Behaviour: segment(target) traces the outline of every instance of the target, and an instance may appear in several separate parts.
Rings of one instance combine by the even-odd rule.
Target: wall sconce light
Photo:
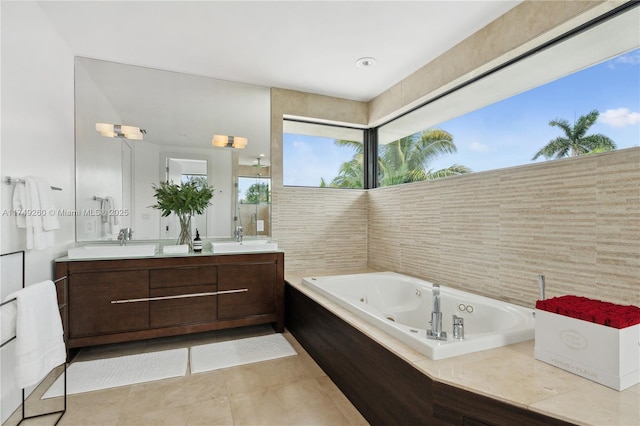
[[[233,136],[221,135],[214,135],[212,141],[212,146],[221,147],[235,148],[240,149],[244,149],[248,143],[248,139],[244,137]]]
[[[100,132],[100,134],[106,137],[123,137],[127,139],[138,140],[142,140],[146,131],[137,127],[133,126],[120,125],[103,123],[96,123],[96,131]]]

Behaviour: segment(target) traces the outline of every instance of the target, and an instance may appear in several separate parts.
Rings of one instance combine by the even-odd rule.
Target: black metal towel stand
[[[54,424],[56,426],[66,412],[67,404],[67,363],[65,359],[63,372],[64,378],[64,389],[63,408],[62,410],[39,414],[31,416],[25,416],[25,388],[22,389],[22,400],[21,409],[22,415],[20,420],[17,425],[19,425],[25,420],[32,419],[55,414],[59,414]],[[22,288],[25,288],[25,251],[17,251],[13,252],[2,254],[0,256],[4,257],[4,256],[20,254],[22,255]],[[65,276],[54,281],[54,285],[65,279],[64,292],[64,301],[62,305],[59,305],[59,309],[67,309],[67,287],[66,283],[67,277]],[[13,337],[0,344],[0,348],[4,347],[4,346],[18,337],[15,334]],[[16,298],[0,303],[0,307],[10,303],[15,302]]]

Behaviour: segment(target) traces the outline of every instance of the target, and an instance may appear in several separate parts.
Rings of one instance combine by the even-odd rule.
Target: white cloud
[[[485,152],[489,151],[489,147],[488,146],[478,142],[474,142],[469,145],[469,149],[474,152]]]
[[[640,112],[633,112],[626,108],[618,108],[616,109],[611,109],[607,110],[599,115],[599,121],[600,121],[613,127],[623,127],[636,124],[640,122]]]
[[[633,65],[640,64],[640,53],[635,51],[628,54],[620,56],[608,62],[608,67],[611,69],[615,69],[617,65]]]
[[[634,52],[629,54],[623,55],[615,59],[616,64],[617,63],[628,64],[640,64],[640,53],[636,52]]]

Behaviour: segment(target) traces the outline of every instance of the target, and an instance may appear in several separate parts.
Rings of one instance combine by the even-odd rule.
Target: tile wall
[[[640,304],[640,147],[608,153],[546,162],[446,179],[368,191],[368,267],[399,272],[526,306],[533,306],[538,296],[537,275],[545,274],[548,297],[566,294],[575,294],[629,304]]]
[[[285,267],[287,273],[329,270],[344,270],[365,268],[367,263],[367,215],[366,192],[362,190],[352,190],[320,188],[283,187],[282,122],[284,116],[314,117],[337,122],[365,125],[367,120],[367,103],[281,89],[272,89],[271,104],[272,123],[271,128],[272,214],[272,237],[285,252]]]

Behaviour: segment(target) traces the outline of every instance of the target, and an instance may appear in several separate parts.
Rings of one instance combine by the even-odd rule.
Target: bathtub
[[[303,284],[402,342],[432,359],[437,360],[534,339],[534,310],[447,287],[440,286],[442,321],[443,330],[447,333],[447,341],[426,338],[433,307],[432,283],[392,272],[372,273],[334,276],[304,277]],[[453,339],[453,314],[464,319],[464,339]]]

